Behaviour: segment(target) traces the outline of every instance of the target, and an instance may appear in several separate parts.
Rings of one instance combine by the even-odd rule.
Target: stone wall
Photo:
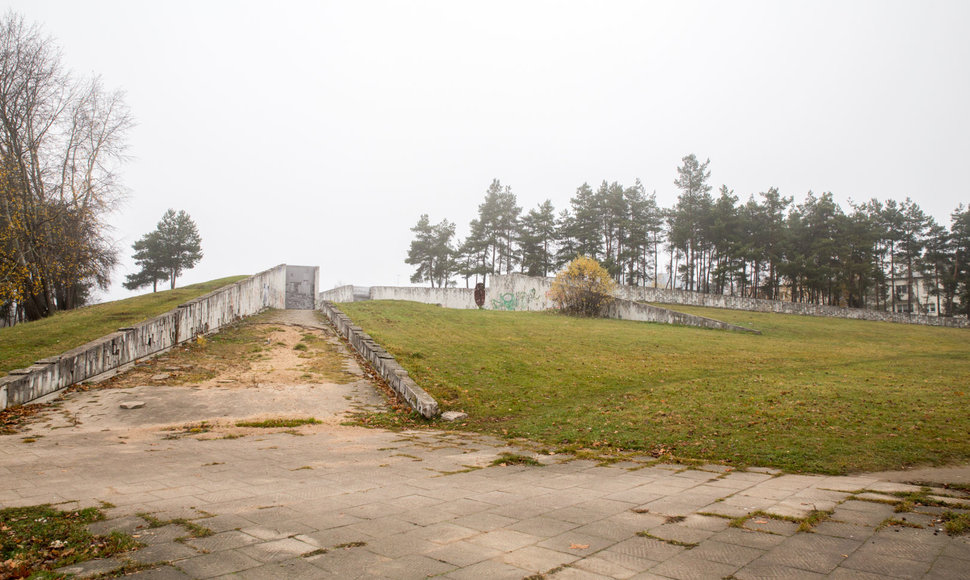
[[[214,332],[226,325],[267,308],[284,308],[285,301],[286,265],[281,265],[190,301],[164,314],[118,331],[56,356],[38,361],[29,368],[10,371],[8,376],[0,377],[0,409],[27,403],[83,381],[160,352],[200,335]]]
[[[432,418],[439,414],[438,402],[433,398],[410,378],[407,371],[385,350],[359,327],[353,324],[352,320],[334,306],[332,302],[327,301],[320,304],[320,309],[334,325],[340,335],[345,337],[357,352],[366,359],[396,393],[416,411],[426,418]]]

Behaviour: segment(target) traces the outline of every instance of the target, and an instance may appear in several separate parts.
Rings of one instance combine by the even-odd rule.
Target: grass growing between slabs
[[[86,307],[75,310],[56,313],[52,316],[41,320],[0,329],[0,377],[11,370],[28,367],[38,360],[59,354],[116,331],[120,328],[132,325],[168,311],[183,303],[245,278],[247,276],[234,276],[179,288]]]
[[[103,519],[103,514],[96,508],[68,511],[62,511],[48,505],[0,509],[0,578],[11,578],[43,576],[43,572],[76,563],[99,558],[104,558],[135,549],[140,545],[130,536],[117,532],[104,536],[93,535],[87,529],[87,524]]]
[[[393,355],[445,410],[463,410],[470,418],[450,427],[536,441],[554,451],[630,451],[652,455],[774,467],[795,471],[841,473],[970,461],[970,330],[699,308],[678,309],[763,331],[758,335],[627,321],[571,318],[551,313],[453,310],[409,302],[367,301],[339,306]],[[399,414],[365,418],[370,424],[406,424],[416,420]]]
[[[259,428],[265,428],[269,429],[276,428],[293,428],[306,425],[310,425],[321,424],[320,420],[313,418],[291,418],[280,417],[256,421],[239,421],[234,424],[238,427]]]

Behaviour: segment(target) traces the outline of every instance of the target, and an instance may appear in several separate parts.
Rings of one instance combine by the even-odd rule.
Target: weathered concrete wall
[[[286,309],[305,310],[314,310],[316,305],[316,296],[319,274],[319,268],[315,266],[304,266],[286,265],[286,290],[285,305]]]
[[[492,310],[525,311],[540,311],[555,308],[554,303],[549,298],[553,278],[535,277],[528,276],[521,274],[491,276],[487,290],[485,308]]]
[[[350,285],[345,285],[325,291],[319,293],[317,297],[317,309],[320,309],[321,304],[327,301],[336,303],[349,302],[354,302],[354,286]]]
[[[474,300],[474,289],[452,288],[397,287],[378,286],[370,288],[370,300],[401,300],[440,305],[447,308],[460,309],[477,309]]]
[[[532,277],[520,274],[492,276],[487,290],[484,308],[492,310],[523,311],[539,311],[551,309],[555,307],[549,296],[552,278]],[[609,318],[684,325],[744,332],[759,332],[707,318],[681,313],[658,307],[641,304],[619,298],[605,314]],[[376,300],[403,300],[441,305],[448,308],[465,309],[476,309],[473,289],[441,289],[402,287],[372,287],[370,298]]]
[[[556,306],[549,297],[553,278],[534,277],[518,274],[492,276],[487,295],[486,307],[495,310],[531,311],[552,309]],[[760,334],[760,332],[708,318],[682,313],[659,307],[643,304],[622,298],[616,298],[603,315],[609,318],[691,326]]]
[[[357,352],[371,363],[374,368],[386,381],[391,388],[416,411],[426,418],[436,417],[440,413],[437,401],[412,380],[406,371],[394,358],[359,327],[353,324],[352,320],[334,306],[332,302],[327,301],[320,304],[320,309],[334,325],[339,333],[344,336]]]
[[[843,318],[966,328],[970,327],[969,319],[955,317],[951,318],[893,313],[863,309],[847,308],[712,294],[636,286],[617,286],[615,297],[634,302],[648,302],[660,304],[677,304],[762,312]],[[553,278],[538,278],[517,274],[491,277],[486,308],[500,310],[543,310],[555,307],[548,297]]]
[[[125,328],[57,356],[44,359],[25,369],[12,370],[7,377],[0,377],[0,408],[23,404],[143,358],[157,353],[202,334],[211,333],[226,325],[267,308],[283,308],[285,304],[286,265],[281,265],[180,305],[171,311],[133,326]]]
[[[612,304],[608,306],[605,316],[609,318],[690,326],[756,334],[762,334],[759,331],[727,323],[713,319],[678,312],[664,308],[648,305],[619,298],[615,298]]]
[[[629,286],[619,286],[616,295],[629,300],[665,304],[678,304],[751,311],[853,319],[964,328],[970,328],[970,322],[967,318],[947,317],[934,317],[922,315],[913,315],[855,308],[843,308],[832,306],[721,295],[656,288]]]

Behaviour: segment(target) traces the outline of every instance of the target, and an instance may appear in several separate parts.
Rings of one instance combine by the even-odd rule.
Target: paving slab
[[[179,570],[171,566],[161,566],[156,568],[139,571],[125,576],[127,580],[190,580],[191,577]]]
[[[203,552],[179,542],[170,542],[150,545],[125,556],[129,559],[140,564],[153,564],[170,562],[194,557]]]
[[[55,574],[63,575],[78,578],[94,578],[111,573],[122,568],[126,563],[120,558],[109,558],[105,559],[97,559],[62,567],[54,570]]]
[[[529,546],[503,555],[500,559],[509,564],[537,573],[542,573],[575,561],[579,556],[569,554],[537,546]]]
[[[594,575],[593,577],[621,579],[630,578],[638,573],[617,563],[615,563],[596,555],[594,556],[586,557],[571,564],[570,568],[574,570],[579,570]]]
[[[262,562],[239,552],[235,550],[227,550],[222,552],[201,555],[179,560],[175,563],[179,569],[194,578],[211,578],[227,574],[234,573],[261,566]]]
[[[483,578],[498,580],[520,580],[532,574],[528,570],[520,568],[504,562],[493,559],[477,563],[446,574],[444,577],[455,580],[479,580]]]
[[[723,578],[732,576],[741,566],[703,559],[703,554],[691,550],[687,550],[673,557],[650,569],[650,573],[665,577],[681,580],[700,580],[712,578]]]
[[[900,578],[918,578],[927,573],[931,566],[930,562],[900,558],[873,551],[860,550],[847,558],[842,565],[843,568],[867,572],[885,577]]]
[[[787,566],[770,561],[758,559],[734,573],[733,576],[738,580],[756,580],[773,579],[796,580],[820,580],[826,578],[825,574]]]
[[[425,552],[426,556],[437,560],[455,565],[457,567],[465,567],[480,562],[497,558],[504,553],[500,550],[475,544],[462,540],[440,546]]]
[[[741,545],[721,542],[711,539],[712,540],[703,542],[697,547],[692,550],[695,556],[710,561],[733,565],[739,567],[743,566],[766,554],[765,550],[743,546]]]
[[[862,541],[812,534],[800,534],[789,538],[774,547],[757,561],[822,574],[829,574],[839,566],[862,545]]]

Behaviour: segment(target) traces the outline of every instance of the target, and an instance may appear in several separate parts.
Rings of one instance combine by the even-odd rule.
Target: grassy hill
[[[179,288],[86,307],[72,311],[60,312],[48,318],[7,328],[0,329],[0,376],[6,375],[10,370],[27,367],[37,360],[59,354],[117,330],[171,310],[180,304],[247,277],[233,276]]]
[[[537,441],[552,450],[613,449],[806,471],[835,473],[970,461],[970,330],[698,308],[676,308],[763,331],[762,336],[629,321],[576,319],[555,314],[452,310],[406,302],[369,301],[339,306],[399,360],[412,376],[448,410],[465,410],[471,417],[459,427]],[[400,416],[373,421],[405,421]]]

